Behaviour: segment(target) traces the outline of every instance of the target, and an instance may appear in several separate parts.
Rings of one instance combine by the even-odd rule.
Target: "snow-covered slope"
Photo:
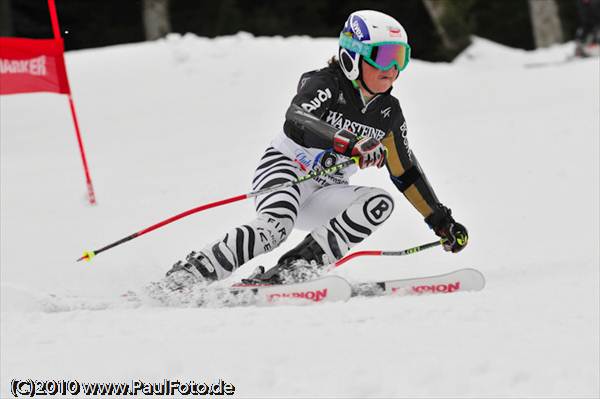
[[[59,302],[73,295],[98,304],[160,278],[174,261],[253,216],[252,202],[234,204],[192,216],[100,255],[90,263],[74,263],[82,250],[98,248],[188,208],[248,191],[253,170],[263,150],[280,127],[301,72],[323,66],[336,49],[335,39],[261,38],[242,34],[210,40],[189,35],[154,42],[67,53],[67,63],[99,205],[93,208],[86,204],[82,169],[65,97],[43,94],[1,97],[1,154],[1,360],[0,397],[8,397],[12,378],[61,379],[125,382],[135,378],[157,383],[165,378],[205,381],[223,379],[235,385],[239,397],[306,396],[400,397],[473,396],[599,397],[599,302],[599,61],[595,59],[553,64],[572,52],[571,44],[534,52],[517,51],[479,39],[452,65],[413,61],[394,87],[407,119],[411,144],[439,197],[470,230],[470,247],[456,256],[436,249],[400,259],[356,259],[337,271],[352,282],[425,275],[474,266],[486,274],[487,288],[479,293],[409,298],[354,299],[346,303],[300,307],[210,309],[113,306],[103,310],[48,311],[38,301],[53,292]],[[397,193],[396,213],[373,237],[356,249],[401,249],[434,239],[418,213]],[[277,250],[245,265],[230,280],[240,279],[260,264],[270,265],[306,233],[297,232]],[[375,185],[397,192],[383,171],[366,170],[357,175],[351,183]],[[542,62],[552,63],[536,68],[526,67]]]

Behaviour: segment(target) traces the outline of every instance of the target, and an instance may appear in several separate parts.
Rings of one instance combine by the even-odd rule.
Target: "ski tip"
[[[84,251],[83,256],[77,259],[77,262],[84,260],[89,262],[95,255],[94,251]]]
[[[484,289],[486,285],[486,279],[484,275],[480,270],[473,268],[466,268],[464,269],[460,269],[464,272],[469,274],[471,279],[473,288],[472,290],[475,291],[479,291]]]

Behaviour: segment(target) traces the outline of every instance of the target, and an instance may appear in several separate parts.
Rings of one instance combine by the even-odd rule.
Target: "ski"
[[[485,278],[479,270],[467,268],[444,274],[422,277],[350,284],[346,279],[336,275],[328,275],[307,281],[287,284],[267,284],[261,285],[237,283],[232,286],[193,286],[183,290],[174,290],[167,288],[163,282],[154,282],[140,292],[128,291],[118,298],[42,295],[38,299],[41,309],[47,312],[60,312],[80,310],[103,310],[113,308],[135,308],[145,305],[175,307],[200,307],[213,308],[249,306],[305,305],[321,303],[345,302],[354,297],[401,296],[441,294],[482,290],[485,285]]]
[[[386,295],[397,296],[405,296],[450,293],[472,291],[481,291],[485,286],[485,278],[481,272],[472,268],[466,268],[443,274],[423,277],[382,281],[376,282],[359,283],[353,286],[353,296],[382,296]]]
[[[337,276],[331,275],[303,282],[284,284],[246,284],[238,283],[228,287],[222,287],[210,285],[206,286],[198,286],[178,291],[167,290],[159,283],[153,284],[146,289],[146,295],[165,306],[229,307],[240,306],[266,306],[286,304],[302,305],[316,303],[323,303],[341,301],[347,301],[352,295],[352,287],[346,280]]]
[[[348,301],[351,297],[390,296],[406,296],[436,294],[475,291],[481,291],[485,286],[485,279],[482,273],[475,269],[465,268],[443,274],[423,277],[351,284],[344,278],[334,275],[330,275],[303,282],[284,284],[266,284],[262,285],[246,284],[237,284],[228,288],[205,289],[204,293],[195,300],[195,306],[240,306],[244,305],[267,306],[286,304],[297,305]]]
[[[342,277],[331,275],[303,282],[289,284],[259,285],[253,285],[237,284],[228,290],[235,295],[244,294],[249,291],[253,297],[255,304],[261,306],[285,303],[292,304],[304,304],[346,301],[352,296],[352,286]]]

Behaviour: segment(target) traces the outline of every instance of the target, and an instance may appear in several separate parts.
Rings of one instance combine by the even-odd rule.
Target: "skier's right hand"
[[[376,166],[380,168],[385,164],[386,154],[386,149],[379,141],[373,138],[366,136],[359,138],[354,134],[346,130],[340,130],[334,135],[333,142],[333,147],[334,151],[349,157],[357,156],[359,158],[358,165],[362,169],[372,166]]]

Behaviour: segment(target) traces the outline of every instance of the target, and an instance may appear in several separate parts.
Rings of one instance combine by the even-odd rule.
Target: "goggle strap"
[[[372,49],[371,45],[361,42],[353,38],[342,33],[340,36],[340,46],[346,49],[359,54],[366,57],[370,56]]]

